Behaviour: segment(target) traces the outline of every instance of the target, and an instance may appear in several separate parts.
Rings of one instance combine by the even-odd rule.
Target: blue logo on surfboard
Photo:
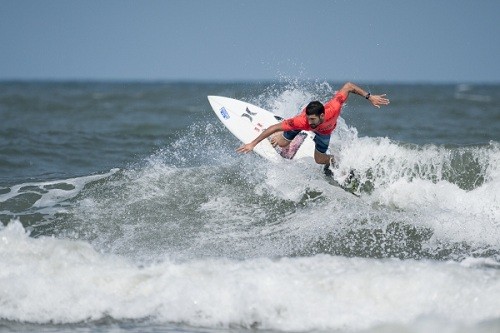
[[[220,112],[222,116],[224,119],[228,119],[230,118],[229,114],[225,108],[226,107],[222,107],[220,110]]]

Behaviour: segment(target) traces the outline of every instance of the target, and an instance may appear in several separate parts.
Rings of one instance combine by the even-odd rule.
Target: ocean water
[[[272,164],[254,154],[239,155],[234,151],[240,144],[219,122],[210,107],[206,95],[219,95],[245,100],[288,118],[313,98],[325,101],[340,87],[339,83],[287,81],[252,83],[95,82],[0,82],[0,332],[377,332],[500,332],[500,85],[359,84],[375,93],[386,93],[392,102],[387,108],[375,109],[359,96],[350,96],[329,146],[339,163],[334,177],[341,178],[353,167],[360,176],[359,198],[329,184],[314,162]]]

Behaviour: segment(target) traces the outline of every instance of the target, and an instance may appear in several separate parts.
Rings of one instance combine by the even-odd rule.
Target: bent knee
[[[283,148],[288,146],[290,143],[291,142],[284,139],[279,141],[278,140],[278,145]]]
[[[272,142],[275,142],[273,143],[278,145],[278,146],[283,148],[284,147],[288,146],[290,143],[291,142],[286,139],[285,139],[281,133],[279,133],[272,138]]]

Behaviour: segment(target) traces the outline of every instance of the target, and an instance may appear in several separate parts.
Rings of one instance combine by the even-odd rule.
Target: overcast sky
[[[199,0],[132,1],[122,0],[0,0],[0,80],[21,79],[188,80],[273,80],[283,78],[342,81],[425,82],[500,82],[500,0],[455,1],[437,0],[373,0],[332,1],[298,0]]]

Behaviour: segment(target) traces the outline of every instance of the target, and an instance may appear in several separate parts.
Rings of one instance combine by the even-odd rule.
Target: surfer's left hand
[[[388,105],[390,102],[388,98],[386,98],[386,94],[381,94],[383,95],[371,95],[369,98],[370,101],[375,107],[380,108],[381,105]]]

